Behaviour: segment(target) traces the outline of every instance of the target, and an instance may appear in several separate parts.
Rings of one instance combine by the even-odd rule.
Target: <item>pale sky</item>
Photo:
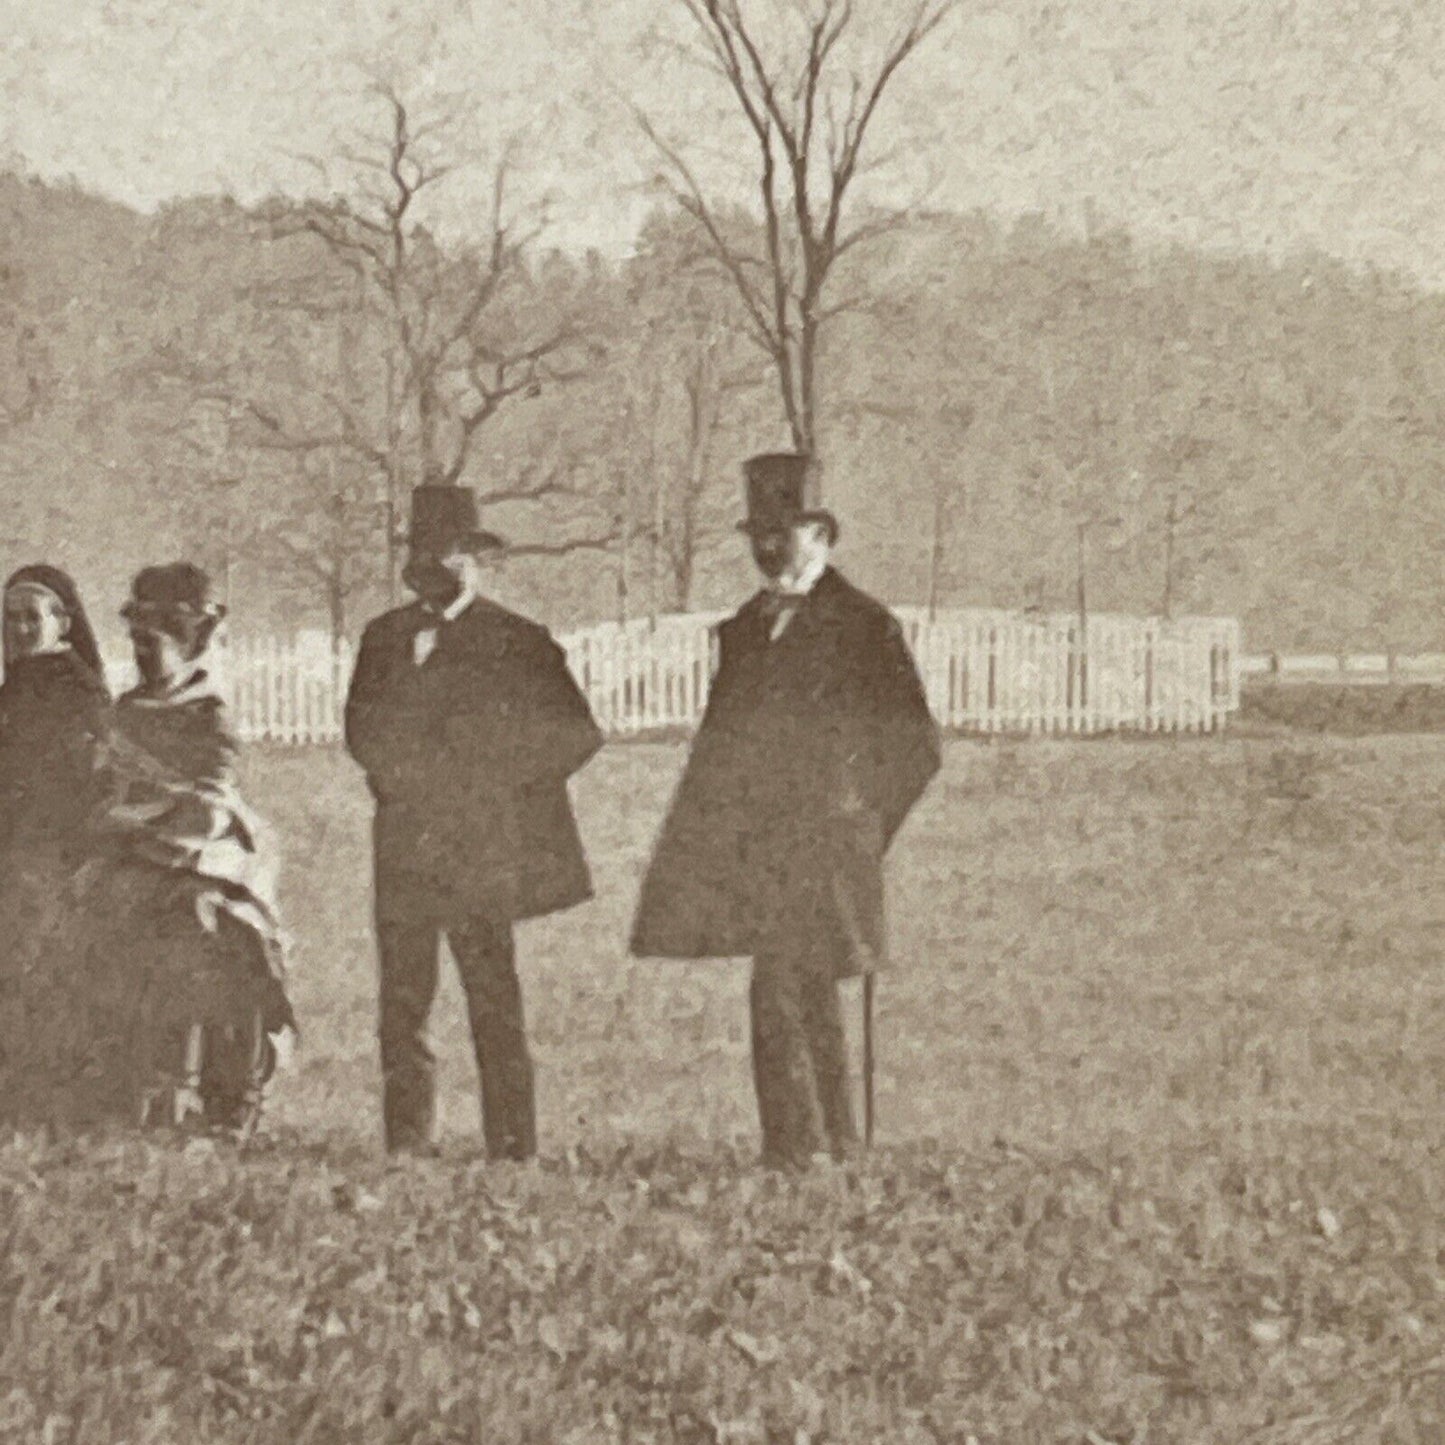
[[[1445,0],[966,0],[960,17],[906,75],[877,135],[882,144],[933,137],[934,204],[1012,215],[1036,210],[1074,225],[1090,198],[1103,219],[1122,222],[1141,237],[1273,254],[1315,247],[1346,260],[1399,268],[1434,286],[1445,284]],[[527,132],[525,185],[552,193],[555,240],[622,250],[644,205],[640,187],[655,166],[622,105],[629,96],[665,118],[673,133],[709,141],[718,179],[747,142],[706,82],[638,46],[649,25],[678,25],[677,0],[292,0],[0,0],[0,77],[5,89],[0,154],[46,177],[65,177],[141,208],[175,196],[229,189],[244,199],[313,183],[294,155],[335,153],[338,136],[358,120],[356,60],[394,63],[424,87],[464,96],[479,158],[506,133]],[[451,221],[464,227],[486,193],[484,167],[448,183]],[[896,5],[873,0],[880,17]]]

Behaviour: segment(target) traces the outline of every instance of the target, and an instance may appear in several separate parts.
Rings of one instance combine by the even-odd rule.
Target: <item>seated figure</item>
[[[296,1025],[285,988],[284,943],[274,899],[275,876],[263,825],[241,800],[235,781],[236,744],[227,726],[224,704],[207,664],[207,647],[225,610],[212,600],[207,575],[189,563],[146,568],[136,576],[124,613],[132,641],[140,683],[116,702],[105,758],[108,790],[96,824],[97,854],[83,872],[79,900],[89,922],[92,969],[120,983],[127,1001],[131,1100],[146,1123],[166,1116],[178,1123],[197,1108],[207,1126],[249,1133],[259,1116],[264,1086],[275,1065],[274,1036]]]

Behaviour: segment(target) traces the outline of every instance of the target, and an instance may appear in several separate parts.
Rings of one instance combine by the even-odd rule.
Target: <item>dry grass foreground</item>
[[[1395,738],[1343,743],[1256,741],[951,746],[944,775],[902,838],[892,866],[899,968],[880,985],[880,1150],[861,1169],[779,1181],[753,1170],[743,965],[633,964],[621,949],[636,879],[682,756],[676,747],[608,748],[575,790],[600,889],[596,903],[523,930],[524,973],[537,1056],[545,1159],[538,1167],[485,1167],[476,1156],[476,1107],[454,981],[441,1009],[446,1156],[390,1170],[378,1156],[365,799],[345,759],[325,752],[252,755],[249,792],[285,828],[304,1046],[276,1090],[270,1141],[243,1158],[205,1143],[14,1141],[0,1149],[0,1440],[91,1445],[380,1445],[384,1442],[1119,1442],[1437,1442],[1445,1438],[1445,1254],[1442,1250],[1445,885],[1444,739]]]

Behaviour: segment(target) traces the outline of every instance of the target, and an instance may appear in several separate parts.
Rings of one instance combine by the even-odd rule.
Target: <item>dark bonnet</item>
[[[96,679],[103,683],[104,667],[94,633],[74,582],[65,571],[47,564],[32,564],[19,569],[6,580],[4,591],[8,593],[11,589],[26,583],[44,587],[59,599],[69,619],[70,625],[68,639],[71,649],[77,658]]]

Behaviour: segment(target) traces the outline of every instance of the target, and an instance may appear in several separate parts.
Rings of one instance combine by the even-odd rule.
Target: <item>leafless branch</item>
[[[510,544],[505,555],[509,557],[534,556],[560,557],[586,551],[611,551],[621,539],[620,533],[615,530],[604,535],[579,537],[556,542]]]
[[[644,134],[675,173],[680,184],[664,180],[676,203],[702,228],[708,238],[713,256],[732,279],[747,312],[753,337],[760,346],[774,356],[783,343],[769,318],[769,306],[748,275],[749,261],[727,241],[719,221],[704,195],[693,171],[677,148],[666,141],[645,114],[634,109],[635,117]]]
[[[249,438],[249,444],[259,449],[305,456],[328,450],[346,451],[362,458],[378,469],[384,470],[388,460],[386,450],[368,441],[354,415],[336,397],[323,398],[331,408],[338,424],[336,431],[305,431],[290,425],[274,412],[249,399],[240,405],[241,411],[261,429]]]
[[[803,254],[805,285],[812,285],[812,229],[809,215],[807,135],[794,125],[778,99],[776,86],[735,2],[724,5],[721,0],[682,0],[711,36],[728,82],[758,141],[760,168],[758,183],[772,286],[771,331],[774,337],[773,358],[778,370],[784,409],[795,439],[802,442],[807,430],[796,389],[790,277],[785,257],[777,183],[776,141],[782,148],[788,168]],[[810,126],[817,75],[804,82],[809,96],[804,106]],[[818,50],[820,31],[814,30],[810,56]]]
[[[837,260],[860,245],[897,231],[907,224],[910,214],[904,210],[891,210],[881,214],[876,214],[839,237],[832,250],[832,260]]]
[[[793,61],[770,56],[738,0],[677,0],[696,25],[702,48],[730,91],[757,143],[757,183],[766,256],[767,286],[758,284],[734,247],[728,244],[691,168],[677,148],[666,143],[644,115],[638,123],[666,163],[668,188],[681,209],[698,223],[745,304],[752,336],[770,357],[777,374],[781,401],[796,445],[809,450],[814,444],[817,339],[820,327],[857,303],[851,299],[825,307],[821,301],[835,263],[857,246],[898,226],[902,215],[876,216],[847,232],[841,223],[851,188],[861,170],[864,147],[881,98],[902,64],[940,25],[959,0],[912,0],[907,16],[870,73],[847,76],[848,98],[840,113],[831,76],[842,40],[857,18],[853,0],[825,0],[809,8],[804,37]]]
[[[539,460],[534,460],[523,467],[516,479],[507,484],[486,490],[479,497],[479,505],[487,506],[516,502],[533,502],[560,495],[574,496],[580,493],[571,480],[575,467],[556,462],[545,465]]]
[[[817,321],[821,324],[843,315],[867,311],[870,298],[860,293],[845,294],[841,299],[825,307],[820,307],[816,312]]]
[[[954,0],[919,0],[901,32],[885,53],[870,86],[855,79],[852,98],[843,122],[833,166],[830,193],[822,241],[831,253],[836,245],[846,193],[855,175],[865,138],[883,93],[899,68],[926,38],[939,27],[954,7]]]

